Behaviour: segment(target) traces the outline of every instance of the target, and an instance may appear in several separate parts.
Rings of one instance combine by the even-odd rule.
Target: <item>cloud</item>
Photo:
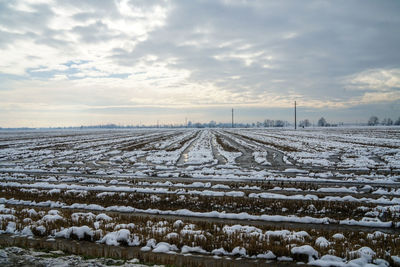
[[[351,89],[360,90],[386,91],[387,91],[400,89],[400,68],[396,68],[394,69],[376,69],[364,71],[355,75],[350,78]]]
[[[3,55],[0,64],[0,75],[6,75],[7,79],[0,80],[0,96],[0,107],[13,103],[27,110],[35,104],[69,106],[65,111],[78,110],[80,106],[105,106],[195,108],[236,106],[243,108],[290,108],[295,99],[304,107],[344,109],[367,103],[388,103],[398,99],[400,60],[400,37],[397,33],[400,26],[400,4],[396,1],[377,2],[373,1],[286,1],[282,2],[210,0],[196,1],[183,1],[73,0],[69,1],[55,0],[31,1],[17,0],[0,2],[0,46]]]

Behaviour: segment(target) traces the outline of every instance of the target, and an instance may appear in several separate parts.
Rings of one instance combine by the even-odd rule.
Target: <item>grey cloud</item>
[[[54,14],[50,7],[44,4],[35,4],[30,6],[34,11],[32,12],[15,10],[12,6],[13,2],[11,1],[0,2],[0,24],[8,29],[13,30],[24,30],[28,32],[36,30],[40,31],[48,25],[49,20]]]
[[[58,0],[57,5],[74,8],[79,7],[79,9],[85,11],[87,15],[92,14],[96,14],[97,18],[99,19],[103,17],[115,17],[119,16],[119,13],[116,6],[115,1],[103,0],[72,0],[66,1],[62,0]]]
[[[119,37],[124,37],[120,33],[116,33],[110,30],[107,25],[102,22],[99,20],[94,23],[90,24],[86,26],[78,26],[73,28],[72,31],[76,33],[80,36],[80,40],[87,43],[96,43],[103,42]]]
[[[400,19],[397,14],[400,10],[399,2],[389,0],[382,5],[372,1],[345,1],[325,2],[317,1],[309,2],[293,1],[275,2],[271,3],[259,2],[256,6],[246,5],[238,5],[226,6],[216,1],[205,1],[197,2],[189,1],[176,4],[169,15],[166,26],[152,33],[148,40],[138,45],[134,51],[116,51],[114,58],[121,64],[128,65],[147,54],[154,54],[162,59],[172,57],[178,59],[176,64],[172,66],[191,70],[193,81],[211,81],[233,92],[247,91],[255,97],[263,92],[286,93],[293,91],[311,97],[325,100],[331,98],[343,99],[362,94],[362,92],[348,92],[343,86],[342,81],[343,77],[372,68],[388,68],[399,67],[400,57],[398,50],[400,46],[400,35],[394,34],[400,26]],[[263,62],[258,58],[249,66],[245,66],[242,60],[235,58],[228,58],[222,61],[216,60],[215,56],[226,54],[255,53],[260,51],[272,56],[273,60]],[[219,45],[228,42],[236,42],[236,45],[220,48]],[[188,41],[199,42],[200,46],[182,45]],[[290,39],[283,38],[290,33],[299,34]],[[251,46],[239,52],[238,47],[248,44]],[[262,69],[264,63],[271,64],[272,69]],[[240,80],[231,80],[229,76],[242,76]],[[278,85],[270,83],[274,80],[285,80]]]

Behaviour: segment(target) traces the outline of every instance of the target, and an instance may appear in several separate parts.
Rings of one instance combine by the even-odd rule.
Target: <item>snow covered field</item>
[[[41,237],[83,240],[114,246],[140,247],[144,251],[215,256],[237,257],[277,262],[284,261],[303,262],[319,266],[362,266],[369,263],[381,266],[393,265],[400,260],[400,128],[369,128],[318,128],[294,131],[287,129],[183,129],[14,131],[0,131],[0,233],[24,236],[28,238]]]

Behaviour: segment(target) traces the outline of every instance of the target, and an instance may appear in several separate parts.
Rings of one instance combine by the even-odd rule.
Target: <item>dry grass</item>
[[[337,231],[320,229],[310,230],[304,239],[289,239],[282,236],[269,236],[263,235],[268,231],[282,230],[281,227],[262,226],[256,227],[261,231],[261,235],[252,233],[238,232],[229,233],[224,231],[224,226],[232,224],[226,224],[204,221],[192,221],[188,219],[183,220],[183,224],[174,228],[175,220],[155,218],[144,216],[134,216],[127,214],[107,213],[113,220],[109,222],[99,221],[99,227],[93,238],[87,235],[83,239],[90,241],[96,241],[100,239],[107,233],[117,230],[116,225],[131,224],[131,227],[121,227],[130,230],[131,234],[139,238],[140,246],[144,246],[147,240],[154,238],[158,242],[167,242],[180,248],[185,245],[190,246],[199,246],[208,251],[215,249],[224,248],[227,252],[231,251],[236,247],[244,247],[250,256],[271,251],[278,256],[292,256],[289,249],[295,245],[310,245],[319,251],[320,255],[330,254],[351,259],[350,251],[354,251],[363,246],[368,246],[377,253],[376,257],[390,260],[389,255],[398,255],[400,251],[400,239],[398,235],[392,234],[377,236],[372,239],[368,237],[368,233],[357,231],[341,231],[346,239],[336,241],[331,237]],[[60,215],[65,219],[52,222],[44,222],[39,219],[48,212],[49,208],[35,208],[39,215],[31,216],[31,223],[23,220],[30,216],[20,207],[16,207],[14,213],[16,217],[17,229],[21,230],[28,225],[33,225],[32,230],[35,235],[45,237],[68,227],[86,225],[94,229],[94,219],[81,219],[77,221],[73,221],[71,216],[74,211],[68,210],[61,210]],[[320,248],[315,245],[315,240],[322,235],[332,243],[327,248]],[[36,228],[41,225],[46,226],[46,231],[42,233]],[[177,233],[177,237],[167,239],[167,233]],[[5,229],[7,222],[0,223],[1,229]],[[192,229],[193,232],[183,233],[183,229]],[[302,230],[294,228],[290,231],[297,232]],[[79,239],[76,235],[71,239]],[[127,245],[125,242],[120,245]]]
[[[119,193],[115,193],[99,197],[98,192],[90,191],[81,191],[69,192],[64,190],[59,193],[48,194],[46,190],[37,190],[30,192],[22,192],[17,188],[8,187],[0,190],[0,196],[8,199],[12,198],[40,202],[44,202],[49,200],[62,202],[68,205],[79,203],[91,204],[96,203],[100,204],[105,207],[114,206],[131,206],[142,210],[151,209],[170,210],[187,209],[189,206],[191,211],[198,212],[206,212],[213,211],[237,213],[245,212],[256,215],[264,214],[273,215],[285,215],[308,216],[319,218],[327,217],[339,220],[350,218],[358,220],[365,217],[366,212],[373,210],[376,205],[365,203],[334,201],[329,202],[323,201],[313,201],[285,200],[254,198],[225,196],[221,197],[189,195],[167,194]],[[399,220],[398,215],[390,212],[383,212],[380,220],[397,222]],[[363,205],[363,209],[358,208]]]

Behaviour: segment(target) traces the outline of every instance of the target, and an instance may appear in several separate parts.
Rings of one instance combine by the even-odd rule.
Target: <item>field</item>
[[[55,240],[75,240],[96,246],[138,249],[140,262],[146,259],[139,254],[153,253],[166,256],[155,257],[164,264],[170,255],[190,255],[194,258],[217,259],[232,266],[241,262],[246,265],[304,263],[319,266],[361,266],[369,263],[381,266],[400,265],[400,129],[395,127],[339,128],[285,129],[172,129],[0,131],[0,234],[7,236],[51,242]],[[16,244],[1,238],[3,244]]]

